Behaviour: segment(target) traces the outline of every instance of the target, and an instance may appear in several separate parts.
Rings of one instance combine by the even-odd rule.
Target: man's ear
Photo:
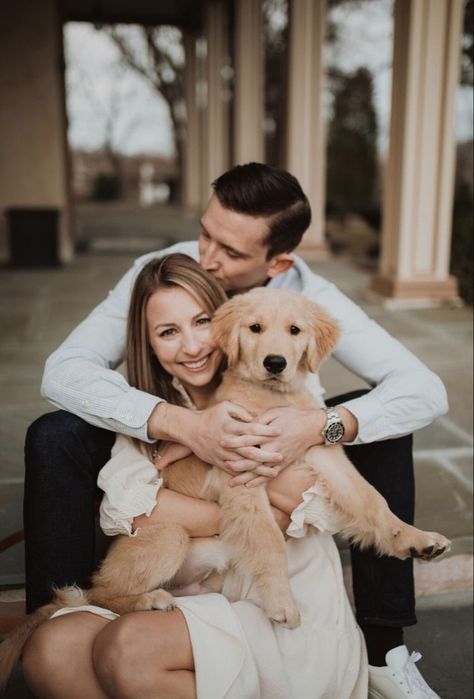
[[[289,270],[294,264],[294,258],[289,254],[285,253],[281,253],[272,258],[267,273],[268,277],[272,278],[277,276]]]
[[[339,339],[340,333],[339,324],[336,320],[329,316],[323,308],[314,302],[308,301],[308,318],[310,329],[310,336],[306,353],[307,365],[308,370],[313,373],[317,372],[322,361],[329,355],[336,345]]]
[[[237,296],[231,299],[218,308],[213,317],[212,322],[212,326],[213,334],[219,346],[227,356],[228,360],[228,366],[231,368],[237,364],[239,357],[239,339],[240,319],[242,306],[241,297]]]

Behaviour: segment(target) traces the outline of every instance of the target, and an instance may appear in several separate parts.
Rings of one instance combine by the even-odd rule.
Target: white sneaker
[[[414,651],[410,656],[405,645],[401,645],[389,651],[386,655],[386,666],[381,667],[369,666],[369,690],[368,695],[369,699],[441,699],[438,695],[429,688],[415,664],[422,657],[420,653]]]

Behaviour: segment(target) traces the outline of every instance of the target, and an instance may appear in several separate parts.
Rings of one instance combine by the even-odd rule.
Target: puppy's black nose
[[[267,355],[263,361],[264,366],[270,373],[274,374],[278,374],[282,372],[285,368],[287,364],[286,360],[283,356],[277,355]]]

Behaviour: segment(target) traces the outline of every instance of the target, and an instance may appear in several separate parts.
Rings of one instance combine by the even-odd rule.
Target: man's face
[[[199,238],[200,265],[218,280],[227,292],[240,293],[265,283],[269,276],[274,276],[275,259],[267,261],[266,255],[269,248],[262,243],[268,232],[268,219],[235,212],[223,207],[215,195],[211,199],[201,219],[201,232]]]

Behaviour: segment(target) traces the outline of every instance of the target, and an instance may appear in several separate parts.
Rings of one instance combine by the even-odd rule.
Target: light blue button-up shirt
[[[358,420],[359,430],[355,443],[368,443],[408,434],[427,425],[448,410],[446,392],[440,379],[410,352],[369,317],[330,282],[312,272],[302,259],[295,255],[294,267],[269,281],[269,287],[290,289],[301,293],[319,304],[340,323],[341,337],[333,353],[334,358],[374,388],[366,395],[343,404]],[[175,252],[181,252],[199,260],[197,242],[186,242],[140,257],[102,303],[74,330],[46,362],[41,391],[43,396],[55,405],[79,416],[91,424],[147,441],[147,422],[160,398],[131,387],[116,368],[123,362],[126,342],[126,323],[132,288],[138,272],[152,258]],[[317,382],[312,384],[313,391],[318,392]]]

